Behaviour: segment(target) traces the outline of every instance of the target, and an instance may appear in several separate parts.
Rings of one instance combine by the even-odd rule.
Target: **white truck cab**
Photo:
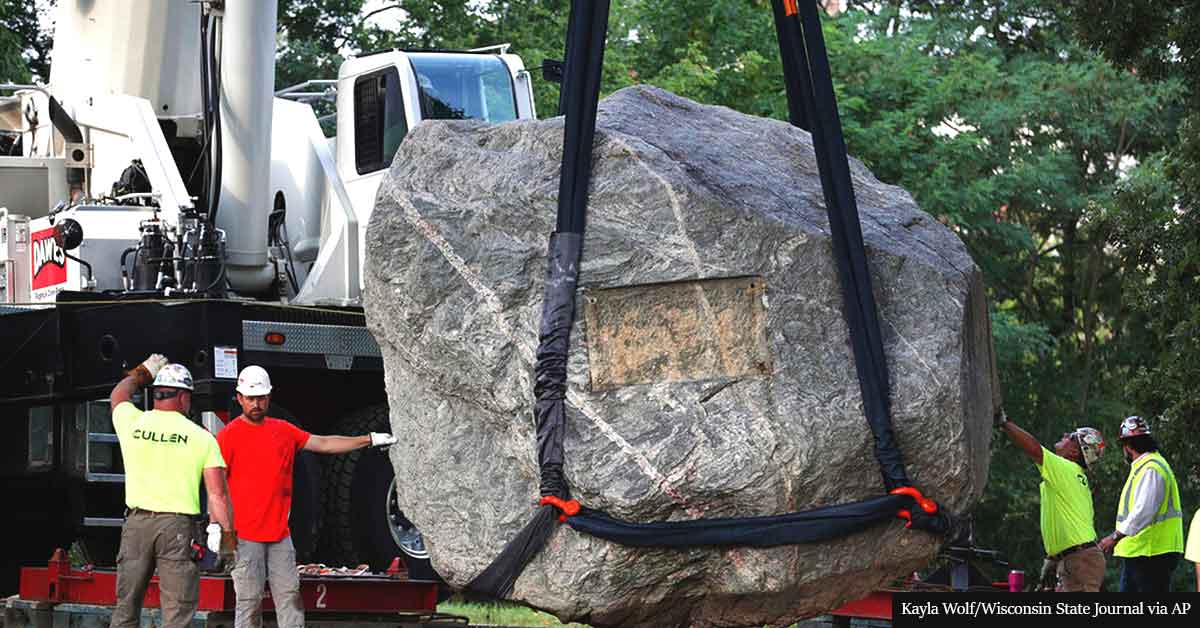
[[[535,117],[531,79],[519,55],[508,54],[506,45],[477,50],[448,52],[388,51],[351,59],[342,64],[336,84],[323,94],[336,97],[336,138],[325,141],[310,107],[276,97],[274,107],[272,162],[272,182],[276,208],[286,206],[288,233],[300,288],[293,297],[298,304],[349,305],[357,303],[361,292],[362,241],[381,181],[407,131],[423,120],[474,120],[497,123]],[[286,89],[280,93],[285,98],[297,94]]]

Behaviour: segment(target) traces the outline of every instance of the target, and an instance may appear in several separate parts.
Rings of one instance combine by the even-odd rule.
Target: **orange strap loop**
[[[891,494],[897,494],[909,496],[915,500],[920,508],[925,512],[929,514],[933,514],[937,512],[938,506],[934,500],[924,497],[922,493],[917,489],[913,487],[900,487],[888,492]],[[897,513],[898,517],[906,520],[905,528],[911,528],[912,524],[911,513],[908,509],[900,509]]]
[[[553,496],[543,496],[540,501],[540,505],[550,505],[556,507],[564,513],[559,516],[559,522],[566,522],[567,517],[574,516],[580,512],[581,506],[576,499],[566,500]]]
[[[797,15],[798,11],[797,0],[783,0],[785,11],[785,15],[789,16],[793,16]]]

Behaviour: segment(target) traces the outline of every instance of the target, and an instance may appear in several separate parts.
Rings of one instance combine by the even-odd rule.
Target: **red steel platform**
[[[306,613],[432,613],[437,610],[438,582],[407,579],[407,570],[395,569],[387,575],[373,576],[300,576],[301,593]],[[62,549],[56,551],[46,567],[22,567],[19,595],[23,600],[98,605],[114,605],[116,601],[116,571],[88,568],[74,569]],[[234,611],[236,599],[232,579],[225,575],[201,575],[198,611]],[[153,577],[144,599],[144,608],[159,608],[158,578]],[[269,595],[264,598],[263,610],[274,610]]]

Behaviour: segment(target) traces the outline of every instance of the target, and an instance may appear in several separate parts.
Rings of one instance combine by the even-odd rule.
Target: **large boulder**
[[[631,522],[776,514],[873,497],[884,493],[854,369],[810,134],[778,121],[699,104],[651,87],[631,87],[600,102],[577,315],[570,355],[565,475],[580,502]],[[462,586],[483,570],[530,517],[538,496],[533,417],[533,369],[549,235],[555,226],[563,124],[558,118],[490,126],[468,122],[422,123],[404,141],[378,195],[367,235],[366,313],[382,349],[392,425],[401,443],[391,448],[401,505],[425,536],[436,570],[451,584]],[[980,272],[954,233],[920,210],[905,190],[879,182],[860,162],[850,160],[890,372],[892,417],[914,483],[952,511],[963,512],[980,496],[986,481],[995,383],[988,318]],[[570,619],[602,626],[742,626],[784,623],[825,611],[929,562],[941,541],[896,521],[828,543],[774,548],[638,549],[590,537],[562,526],[515,584],[513,598]]]

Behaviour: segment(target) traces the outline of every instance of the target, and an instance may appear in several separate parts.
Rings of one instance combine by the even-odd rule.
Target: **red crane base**
[[[410,580],[401,577],[378,577],[372,576],[338,577],[326,576],[302,577],[300,583],[305,612],[311,613],[434,613],[437,605],[438,582]],[[116,572],[111,570],[73,569],[64,551],[59,548],[46,567],[22,567],[20,583],[20,598],[25,600],[110,606],[116,604]],[[236,599],[232,579],[224,575],[201,575],[198,611],[234,611]],[[153,577],[145,595],[144,608],[156,608],[160,606],[158,579]],[[273,603],[268,594],[263,601],[263,610],[273,610]]]

